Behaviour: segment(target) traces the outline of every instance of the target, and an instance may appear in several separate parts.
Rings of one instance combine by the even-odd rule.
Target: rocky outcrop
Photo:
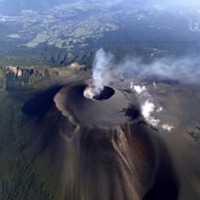
[[[28,68],[16,66],[2,66],[1,68],[4,80],[4,84],[3,88],[6,89],[19,89],[28,86],[32,85],[42,80],[48,76],[48,72],[47,69],[43,68],[38,69],[34,68]]]

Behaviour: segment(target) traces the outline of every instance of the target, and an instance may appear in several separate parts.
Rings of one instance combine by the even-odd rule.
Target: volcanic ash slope
[[[146,123],[140,113],[139,107],[135,93],[111,86],[105,86],[101,94],[93,98],[85,95],[84,91],[88,88],[88,80],[84,78],[55,86],[42,93],[25,103],[22,110],[26,115],[30,115],[32,119],[30,123],[35,123],[33,132],[37,132],[39,148],[37,155],[40,161],[45,163],[48,170],[44,173],[50,172],[53,186],[52,195],[53,199],[68,200],[113,200],[162,199],[163,195],[168,199],[176,199],[177,195],[177,183],[174,177],[170,158],[164,144],[157,137],[156,129]]]

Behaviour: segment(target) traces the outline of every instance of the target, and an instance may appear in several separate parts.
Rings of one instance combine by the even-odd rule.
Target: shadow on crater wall
[[[22,112],[26,115],[31,116],[37,116],[41,115],[45,113],[53,106],[54,102],[53,103],[53,98],[58,91],[63,87],[61,86],[55,86],[47,90],[36,95],[32,98],[26,102],[25,103],[22,108]]]
[[[178,198],[180,187],[178,179],[175,170],[173,165],[172,167],[172,160],[165,145],[164,145],[161,140],[159,144],[159,148],[156,150],[159,151],[159,155],[160,154],[158,158],[159,166],[156,173],[154,182],[153,186],[147,193],[143,199],[144,200],[177,200]]]

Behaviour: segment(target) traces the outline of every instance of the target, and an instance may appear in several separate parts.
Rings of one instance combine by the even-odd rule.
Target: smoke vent
[[[93,87],[86,87],[86,88],[83,93],[83,94],[86,98],[100,101],[106,100],[110,98],[114,95],[115,91],[113,88],[106,86],[105,85],[101,91],[95,91],[97,90]]]
[[[112,87],[105,86],[101,92],[97,94],[96,93],[93,97],[93,99],[101,101],[104,100],[111,98],[114,94],[115,93],[114,89],[110,88]]]

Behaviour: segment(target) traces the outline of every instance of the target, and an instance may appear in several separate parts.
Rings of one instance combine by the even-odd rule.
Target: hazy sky
[[[67,3],[79,1],[84,2],[91,2],[99,4],[106,6],[110,6],[123,3],[127,4],[136,5],[140,4],[142,6],[152,5],[157,4],[165,6],[178,5],[186,5],[190,7],[191,6],[200,6],[200,0],[167,0],[169,1],[163,0],[119,0],[56,0],[58,1],[48,0],[37,1],[31,0],[0,0],[0,7],[4,6],[11,7],[14,5],[17,7],[24,7],[22,6],[29,7],[27,6],[33,7],[39,5],[45,6],[54,5],[62,3]]]

